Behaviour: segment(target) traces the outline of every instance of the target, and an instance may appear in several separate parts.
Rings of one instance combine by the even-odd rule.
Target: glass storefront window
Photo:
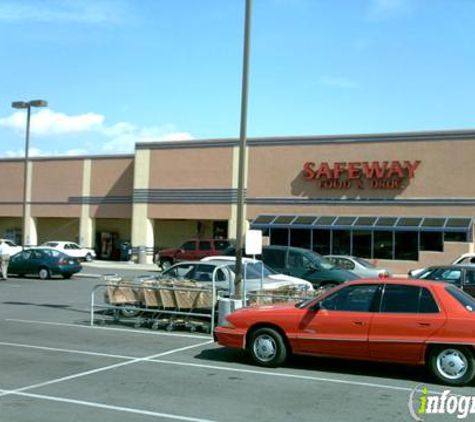
[[[288,237],[289,231],[288,229],[280,229],[272,228],[270,231],[270,241],[271,245],[279,245],[288,246],[288,241],[289,241]]]
[[[332,254],[351,255],[351,232],[348,230],[333,230],[332,250]]]
[[[371,254],[372,248],[372,238],[371,231],[367,230],[353,230],[353,236],[352,240],[353,244],[352,250],[352,254],[357,257],[368,258],[372,258]]]
[[[418,261],[418,232],[408,231],[397,231],[395,234],[395,259],[400,260],[409,260]]]
[[[468,241],[467,238],[468,237],[466,233],[456,232],[445,232],[444,235],[444,241],[457,242],[466,242]]]
[[[443,252],[444,248],[443,241],[443,232],[420,232],[420,251],[434,251]]]
[[[393,231],[374,231],[374,258],[383,259],[393,259]]]
[[[320,230],[316,229],[318,230],[313,230],[313,250],[318,253],[322,255],[326,255],[330,254],[331,234],[330,230]]]
[[[311,247],[311,232],[310,230],[300,229],[291,229],[290,232],[290,246],[301,247],[301,248],[310,249]]]

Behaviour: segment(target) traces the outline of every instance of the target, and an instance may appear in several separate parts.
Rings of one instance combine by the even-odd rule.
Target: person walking
[[[8,268],[10,256],[8,247],[4,242],[0,242],[0,267],[2,275],[3,280],[7,280],[8,274]]]

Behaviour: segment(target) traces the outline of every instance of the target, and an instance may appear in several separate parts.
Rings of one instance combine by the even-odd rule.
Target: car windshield
[[[328,270],[329,269],[335,268],[335,266],[318,253],[311,251],[304,253],[305,257],[309,260],[311,264],[317,267]]]
[[[448,282],[454,284],[460,284],[462,276],[462,270],[455,268],[433,268],[422,272],[417,278],[438,281],[443,281]]]
[[[262,263],[256,263],[250,262],[248,263],[243,263],[243,274],[245,270],[244,276],[249,279],[260,279],[262,274],[264,277],[268,277],[270,275],[276,274],[278,273],[265,265],[262,270]],[[235,264],[231,264],[229,267],[235,274],[236,268]]]
[[[374,265],[367,261],[361,258],[354,258],[354,260],[363,266],[367,268],[377,268]]]

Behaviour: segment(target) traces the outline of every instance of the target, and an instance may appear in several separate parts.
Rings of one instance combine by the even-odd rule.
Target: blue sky
[[[11,101],[45,99],[50,103],[48,109],[33,110],[31,132],[31,155],[71,155],[132,153],[135,142],[239,137],[244,7],[245,0],[0,0],[0,48],[3,60],[0,69],[0,157],[23,156],[25,113],[11,109]],[[252,30],[248,133],[249,137],[363,133],[474,128],[475,68],[474,0],[254,0]]]

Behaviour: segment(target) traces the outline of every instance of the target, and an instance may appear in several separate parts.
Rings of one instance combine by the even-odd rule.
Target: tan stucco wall
[[[6,160],[2,160],[0,163],[0,188],[0,216],[22,216],[23,193],[24,173],[24,166],[23,161],[14,160],[10,161]],[[18,204],[3,204],[4,202],[16,203]]]
[[[68,203],[69,196],[81,196],[83,175],[83,159],[72,159],[70,160],[57,160],[33,161],[32,182],[32,193],[31,198],[32,202],[59,202]]]
[[[193,148],[187,149],[151,150],[151,155],[150,178],[150,188],[163,188],[167,189],[172,188],[232,188],[232,174],[233,152],[232,148],[207,148],[199,149]]]
[[[38,240],[38,244],[41,244],[47,241],[57,240],[78,242],[79,238],[79,219],[73,218],[37,218],[36,223]]]
[[[475,153],[475,142],[471,141],[450,140],[442,142],[394,142],[342,144],[267,146],[251,147],[249,155],[249,172],[248,197],[341,197],[345,196],[414,198],[429,197],[475,197],[475,184],[467,183],[466,176],[467,170],[473,167],[473,157]],[[303,164],[308,161],[314,162],[317,168],[322,161],[331,164],[336,162],[393,161],[421,161],[415,173],[415,178],[410,180],[406,179],[405,187],[399,190],[363,189],[353,188],[348,190],[338,189],[322,189],[317,186],[315,181],[309,182],[305,181],[302,175]]]
[[[91,196],[129,196],[132,194],[133,184],[133,158],[117,158],[115,159],[95,158],[91,160]]]
[[[197,220],[155,220],[154,231],[155,247],[161,248],[178,246],[185,241],[197,237]],[[205,220],[198,220],[203,224],[201,238],[212,238],[213,234],[213,221]]]

